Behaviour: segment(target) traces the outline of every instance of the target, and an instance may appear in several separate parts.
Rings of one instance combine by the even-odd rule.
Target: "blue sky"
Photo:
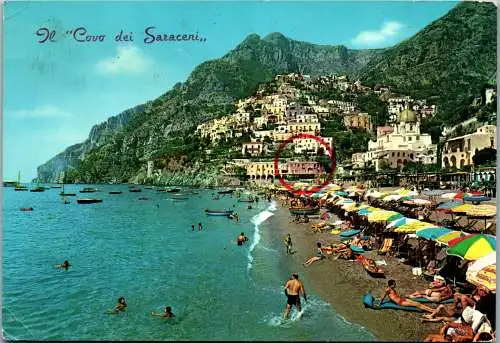
[[[19,169],[22,174],[22,181],[29,181],[36,176],[36,167],[71,145],[85,140],[92,126],[135,105],[151,100],[169,90],[175,83],[184,81],[195,66],[206,60],[221,57],[253,32],[263,36],[273,32],[280,32],[292,39],[330,45],[342,44],[354,49],[389,47],[411,36],[455,6],[456,2],[260,2],[255,1],[195,2],[188,1],[170,2],[8,2],[4,9],[4,89],[3,124],[3,180],[15,180]],[[163,42],[144,44],[144,28],[155,25],[157,33],[197,33],[207,41]],[[90,35],[106,34],[103,42],[80,43],[64,32],[84,26]],[[38,43],[37,30],[42,27],[56,31],[53,42]],[[121,31],[133,33],[134,42],[115,42],[114,36]]]

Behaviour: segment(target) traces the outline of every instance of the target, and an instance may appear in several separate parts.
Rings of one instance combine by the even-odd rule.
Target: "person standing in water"
[[[285,294],[287,297],[287,302],[284,315],[284,320],[288,319],[292,306],[296,306],[299,313],[302,309],[301,307],[300,296],[301,293],[303,297],[307,303],[307,297],[303,283],[299,278],[298,273],[292,273],[292,279],[287,281],[284,287]]]
[[[248,240],[248,239],[244,234],[244,232],[241,232],[237,239],[237,245],[242,246],[244,242]]]
[[[121,312],[125,311],[125,310],[127,306],[125,298],[122,296],[118,298],[118,303],[115,307],[113,311],[116,312]]]
[[[201,231],[202,229],[202,224],[200,221],[198,224],[198,230]]]
[[[196,230],[195,229],[195,225],[193,223],[192,225],[192,231]]]
[[[286,247],[286,253],[288,254],[292,254],[292,241],[290,233],[289,232],[285,238],[284,242]]]

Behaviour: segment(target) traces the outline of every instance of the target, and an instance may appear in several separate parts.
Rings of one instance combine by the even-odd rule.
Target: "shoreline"
[[[402,295],[407,295],[418,289],[423,289],[429,284],[424,279],[412,275],[411,267],[398,262],[393,257],[377,256],[375,251],[367,252],[365,256],[380,260],[391,261],[385,268],[388,275],[386,279],[375,279],[369,276],[361,265],[355,261],[335,260],[329,258],[304,267],[302,263],[315,254],[315,242],[329,243],[334,242],[339,242],[338,237],[328,232],[319,234],[311,232],[311,224],[298,224],[290,223],[292,217],[286,208],[278,204],[271,223],[277,234],[283,237],[290,231],[292,239],[294,254],[287,256],[283,245],[282,255],[284,260],[289,257],[290,264],[287,269],[291,268],[299,273],[299,277],[304,281],[306,292],[312,292],[330,304],[335,312],[349,322],[367,328],[379,341],[422,341],[427,334],[438,332],[442,323],[422,323],[422,313],[390,310],[376,310],[365,308],[362,302],[363,295],[371,291],[379,298],[387,287],[387,280],[392,279],[397,280],[398,288]]]

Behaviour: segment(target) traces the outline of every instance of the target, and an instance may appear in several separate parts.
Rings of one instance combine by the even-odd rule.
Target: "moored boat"
[[[110,191],[109,194],[122,194],[122,191]]]
[[[31,187],[30,192],[43,192],[45,191],[45,187],[40,186],[36,186],[32,188]]]
[[[104,201],[102,199],[88,198],[85,198],[81,199],[77,199],[77,203],[80,204],[87,204],[100,203]]]
[[[17,185],[17,181],[4,181],[3,183],[3,187],[15,187]]]
[[[311,215],[318,214],[320,210],[320,208],[318,207],[289,207],[289,210],[292,215]]]
[[[182,200],[186,200],[188,199],[187,195],[183,194],[182,194],[176,193],[178,194],[172,194],[171,197],[173,199]]]
[[[180,192],[181,189],[179,188],[170,188],[172,189],[167,189],[166,192],[171,193],[176,193]]]
[[[228,217],[235,211],[231,210],[212,210],[206,209],[205,212],[207,215],[214,216],[224,216]]]
[[[253,203],[255,200],[253,198],[249,198],[247,199],[238,199],[238,202],[242,202]]]
[[[142,192],[142,190],[137,188],[131,188],[130,187],[129,192]]]
[[[78,192],[83,193],[92,193],[97,191],[97,189],[95,188],[90,187],[86,187]]]
[[[62,191],[58,194],[61,196],[76,196],[76,193],[66,193],[64,189],[64,183],[62,186]]]
[[[227,189],[225,190],[221,190],[216,193],[220,194],[231,194],[235,191],[231,189]]]
[[[18,172],[18,179],[14,189],[16,191],[27,191],[28,189],[28,187],[24,186],[20,183],[20,172]]]

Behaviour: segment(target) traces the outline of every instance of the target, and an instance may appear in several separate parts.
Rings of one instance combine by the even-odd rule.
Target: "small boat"
[[[4,181],[3,183],[3,187],[15,187],[17,184],[17,182],[15,181]]]
[[[253,198],[249,198],[247,199],[238,199],[238,202],[242,202],[253,203],[255,200]]]
[[[110,191],[109,194],[122,194],[122,191]]]
[[[249,204],[247,208],[250,209],[252,209],[252,206]]]
[[[64,190],[64,185],[63,183],[62,190],[59,194],[61,196],[76,196],[76,193],[66,193]]]
[[[30,192],[44,192],[45,190],[45,188],[41,186],[37,186],[32,188],[31,187]]]
[[[25,186],[21,185],[20,180],[20,172],[18,172],[18,179],[14,189],[16,191],[28,191],[28,188]]]
[[[130,187],[129,192],[142,192],[142,190],[137,188],[131,188]]]
[[[31,207],[26,207],[28,208],[24,207],[26,208],[20,208],[20,211],[33,211],[33,208]]]
[[[151,200],[151,198],[147,197],[139,197],[138,200]]]
[[[153,187],[145,187],[145,189],[153,189]]]
[[[90,187],[86,187],[78,192],[83,193],[92,193],[97,191],[97,189],[95,188]]]
[[[235,191],[231,189],[226,189],[228,190],[223,190],[216,192],[219,194],[231,194]]]
[[[229,217],[233,212],[233,210],[212,210],[206,209],[205,212],[207,215],[214,216],[224,216]]]
[[[159,189],[158,188],[157,193],[163,193],[167,192],[167,189]]]
[[[167,189],[166,192],[171,193],[176,193],[180,192],[181,189],[179,188],[170,188],[172,189]]]
[[[318,207],[310,207],[306,208],[302,207],[289,207],[289,210],[292,215],[308,215],[319,214],[320,209],[319,205]]]
[[[383,269],[380,267],[378,267],[373,259],[365,258],[362,261],[364,269],[366,270],[369,275],[375,278],[385,278],[385,274]]]
[[[186,200],[189,198],[184,194],[172,194],[171,197],[173,199],[182,200]]]
[[[89,198],[86,198],[82,199],[77,199],[77,203],[80,204],[87,204],[100,203],[104,201],[101,199]]]
[[[51,188],[57,189],[58,188],[62,188],[62,186],[51,186]]]

